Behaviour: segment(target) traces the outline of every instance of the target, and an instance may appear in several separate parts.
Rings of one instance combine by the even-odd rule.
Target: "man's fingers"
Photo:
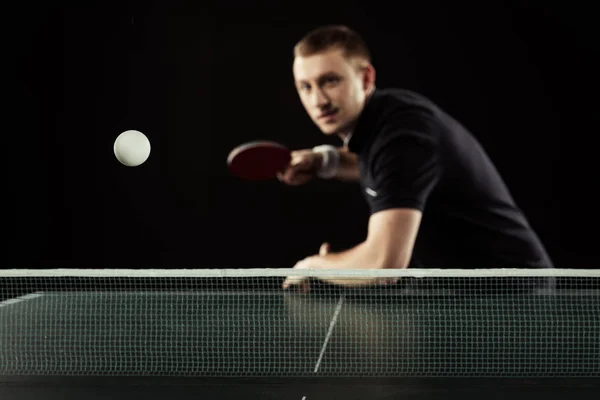
[[[309,282],[305,280],[305,281],[302,282],[301,287],[301,288],[304,293],[308,293],[310,290],[310,286]]]
[[[301,150],[297,152],[292,152],[290,164],[290,167],[297,171],[308,172],[313,172],[315,161],[315,156],[312,151]]]
[[[310,286],[308,281],[307,281],[305,277],[297,277],[293,276],[295,277],[287,277],[283,283],[282,286],[283,289],[287,289],[293,285],[299,285],[302,290],[302,291],[307,292],[310,290]]]
[[[312,151],[303,150],[292,152],[292,157],[288,166],[276,176],[283,183],[293,186],[301,185],[310,181],[315,176],[314,165],[315,159]]]
[[[284,172],[279,174],[278,177],[279,180],[289,185],[298,185],[306,183],[313,178],[312,174],[307,173],[303,172],[295,171],[293,169],[289,169]]]
[[[320,256],[324,256],[328,254],[330,250],[330,246],[329,243],[326,242],[322,244],[320,248],[319,253]]]
[[[287,277],[283,283],[282,286],[283,289],[286,289],[290,287],[294,282],[292,277]]]
[[[292,155],[291,161],[290,162],[290,166],[293,168],[302,168],[306,163],[306,157],[304,157],[300,155]]]

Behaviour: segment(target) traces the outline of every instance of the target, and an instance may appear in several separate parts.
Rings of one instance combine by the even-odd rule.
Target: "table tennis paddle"
[[[248,180],[266,180],[275,179],[278,173],[283,171],[291,161],[291,152],[285,145],[270,141],[255,141],[242,144],[234,148],[228,155],[227,162],[230,171],[236,176],[241,179]]]

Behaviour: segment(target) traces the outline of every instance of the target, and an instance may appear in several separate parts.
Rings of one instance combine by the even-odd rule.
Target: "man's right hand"
[[[294,186],[305,184],[314,178],[322,165],[323,157],[320,153],[314,152],[310,149],[301,150],[293,151],[292,150],[290,163],[284,171],[278,174],[278,179],[283,183]]]

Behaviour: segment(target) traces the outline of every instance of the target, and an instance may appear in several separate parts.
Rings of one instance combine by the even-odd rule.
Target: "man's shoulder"
[[[428,97],[420,93],[411,90],[400,88],[385,88],[383,89],[378,89],[374,92],[373,101],[379,105],[383,109],[388,109],[398,111],[410,111],[419,112],[417,111],[430,112],[438,108],[435,103]]]
[[[440,113],[435,104],[426,97],[418,93],[404,89],[385,89],[377,91],[373,99],[374,101],[373,107],[376,115],[375,120],[377,121],[374,131],[377,132],[375,141],[386,142],[395,138],[402,138],[407,136],[418,136],[434,138],[439,134],[439,128],[441,125]]]
[[[439,126],[443,119],[443,112],[437,107],[435,103],[425,96],[421,94],[405,89],[390,88],[392,89],[380,89],[375,92],[372,99],[371,112],[374,127],[376,131],[381,131],[388,127],[395,132],[399,127],[405,130],[426,131],[421,133],[427,134],[435,126]]]
[[[408,100],[417,99],[427,99],[427,97],[421,93],[409,89],[397,87],[386,87],[384,88],[377,88],[375,92],[376,95],[382,97],[386,97],[402,99]]]
[[[368,102],[366,108],[360,118],[350,143],[350,150],[365,154],[367,158],[373,151],[378,152],[381,148],[389,145],[391,141],[407,139],[417,137],[430,140],[438,138],[441,125],[439,115],[435,105],[426,97],[420,94],[406,89],[396,88],[376,89]]]

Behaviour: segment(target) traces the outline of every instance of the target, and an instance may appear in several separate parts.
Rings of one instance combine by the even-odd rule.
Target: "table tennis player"
[[[344,143],[339,147],[325,146],[293,151],[289,165],[277,178],[288,185],[304,184],[315,178],[354,181],[359,183],[370,210],[367,239],[347,251],[331,252],[326,242],[319,252],[298,262],[294,268],[345,269],[428,268],[552,268],[552,262],[540,239],[511,195],[505,183],[486,152],[466,127],[424,96],[407,90],[375,88],[376,74],[367,45],[356,32],[345,26],[324,26],[309,32],[294,48],[293,74],[300,100],[311,119],[325,135],[337,135]],[[287,278],[282,286],[287,287],[300,283],[301,279]]]

